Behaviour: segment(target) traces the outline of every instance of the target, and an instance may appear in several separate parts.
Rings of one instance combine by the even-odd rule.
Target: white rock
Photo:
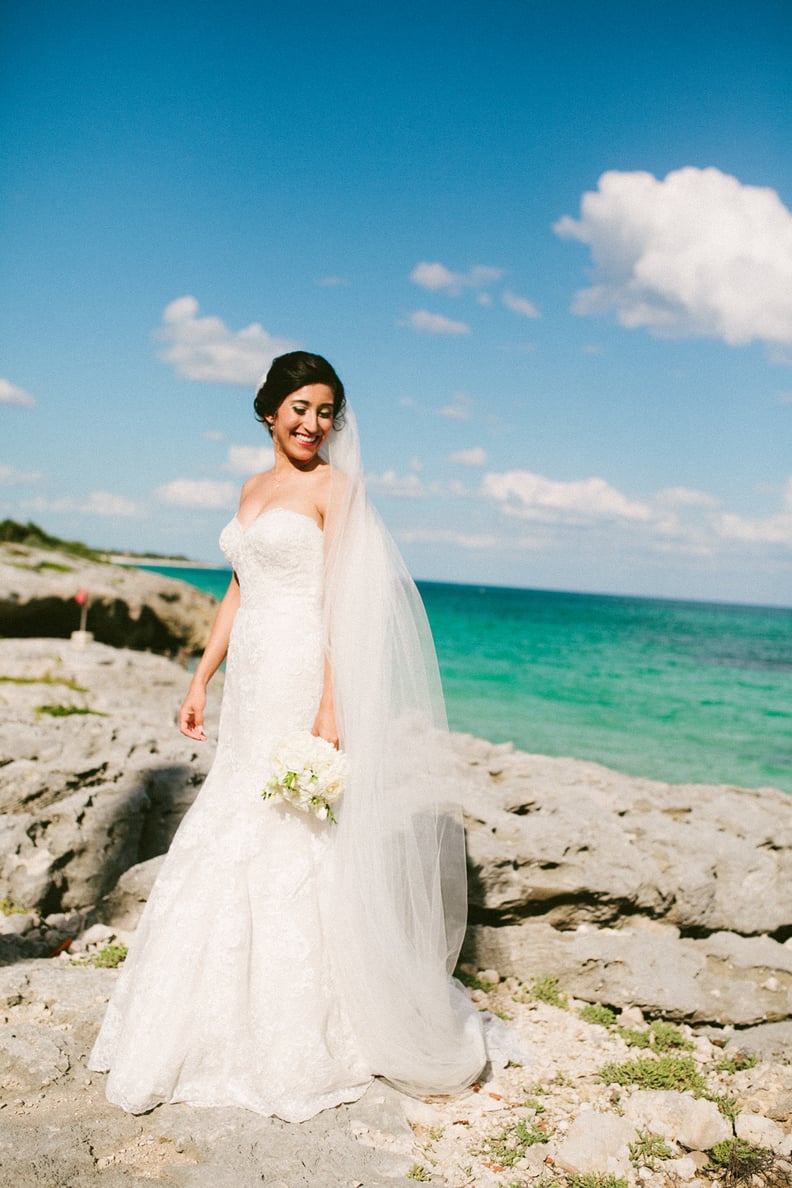
[[[792,1135],[787,1135],[776,1122],[762,1115],[741,1113],[737,1117],[735,1123],[735,1132],[737,1137],[758,1146],[767,1147],[776,1154],[787,1155],[792,1154]]]
[[[623,1102],[624,1115],[640,1129],[675,1140],[689,1150],[708,1150],[718,1143],[732,1137],[731,1127],[713,1102],[673,1091],[653,1090],[638,1090]]]
[[[688,1156],[684,1156],[679,1158],[668,1160],[663,1163],[663,1172],[669,1175],[669,1177],[674,1176],[680,1181],[684,1183],[690,1183],[696,1179],[698,1172],[698,1167],[695,1161]]]
[[[35,914],[29,913],[14,913],[7,916],[0,915],[0,934],[5,935],[22,935],[38,925],[39,919]]]
[[[95,924],[89,928],[76,939],[71,946],[71,951],[75,953],[84,952],[92,945],[97,944],[108,943],[115,938],[116,934],[113,928],[103,924]]]
[[[596,1172],[625,1177],[631,1170],[629,1144],[637,1139],[637,1128],[624,1118],[589,1110],[579,1115],[573,1122],[555,1157],[555,1162],[562,1170],[577,1174]]]

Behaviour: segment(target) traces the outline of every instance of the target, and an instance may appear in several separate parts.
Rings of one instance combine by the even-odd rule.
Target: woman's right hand
[[[203,727],[204,713],[206,702],[206,688],[191,685],[187,695],[179,711],[179,730],[187,737],[197,741],[206,741],[207,737]]]

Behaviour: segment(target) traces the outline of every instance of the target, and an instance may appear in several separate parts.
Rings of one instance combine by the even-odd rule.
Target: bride
[[[216,756],[208,778],[174,838],[144,912],[90,1059],[90,1068],[108,1071],[107,1098],[137,1114],[163,1102],[243,1107],[290,1121],[303,1121],[323,1109],[359,1098],[376,1075],[411,1094],[453,1094],[473,1082],[487,1061],[480,1017],[452,976],[465,926],[466,894],[464,842],[435,655],[421,600],[391,539],[366,500],[355,427],[340,379],[326,359],[299,350],[275,359],[255,398],[256,413],[273,438],[275,466],[245,482],[238,511],[219,539],[234,572],[179,716],[186,737],[202,740],[207,681],[228,657]],[[301,728],[344,748],[348,758],[346,788],[334,825],[262,796],[278,743]]]

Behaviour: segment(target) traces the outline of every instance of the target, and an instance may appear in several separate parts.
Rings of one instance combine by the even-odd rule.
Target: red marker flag
[[[81,589],[75,596],[75,600],[78,604],[82,606],[87,601],[88,593],[87,589]]]

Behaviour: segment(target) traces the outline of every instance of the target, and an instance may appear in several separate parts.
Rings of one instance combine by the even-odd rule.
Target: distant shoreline
[[[213,562],[143,556],[139,557],[131,557],[127,555],[113,554],[106,554],[105,558],[108,562],[125,567],[158,567],[196,569],[218,569],[222,567]]]

